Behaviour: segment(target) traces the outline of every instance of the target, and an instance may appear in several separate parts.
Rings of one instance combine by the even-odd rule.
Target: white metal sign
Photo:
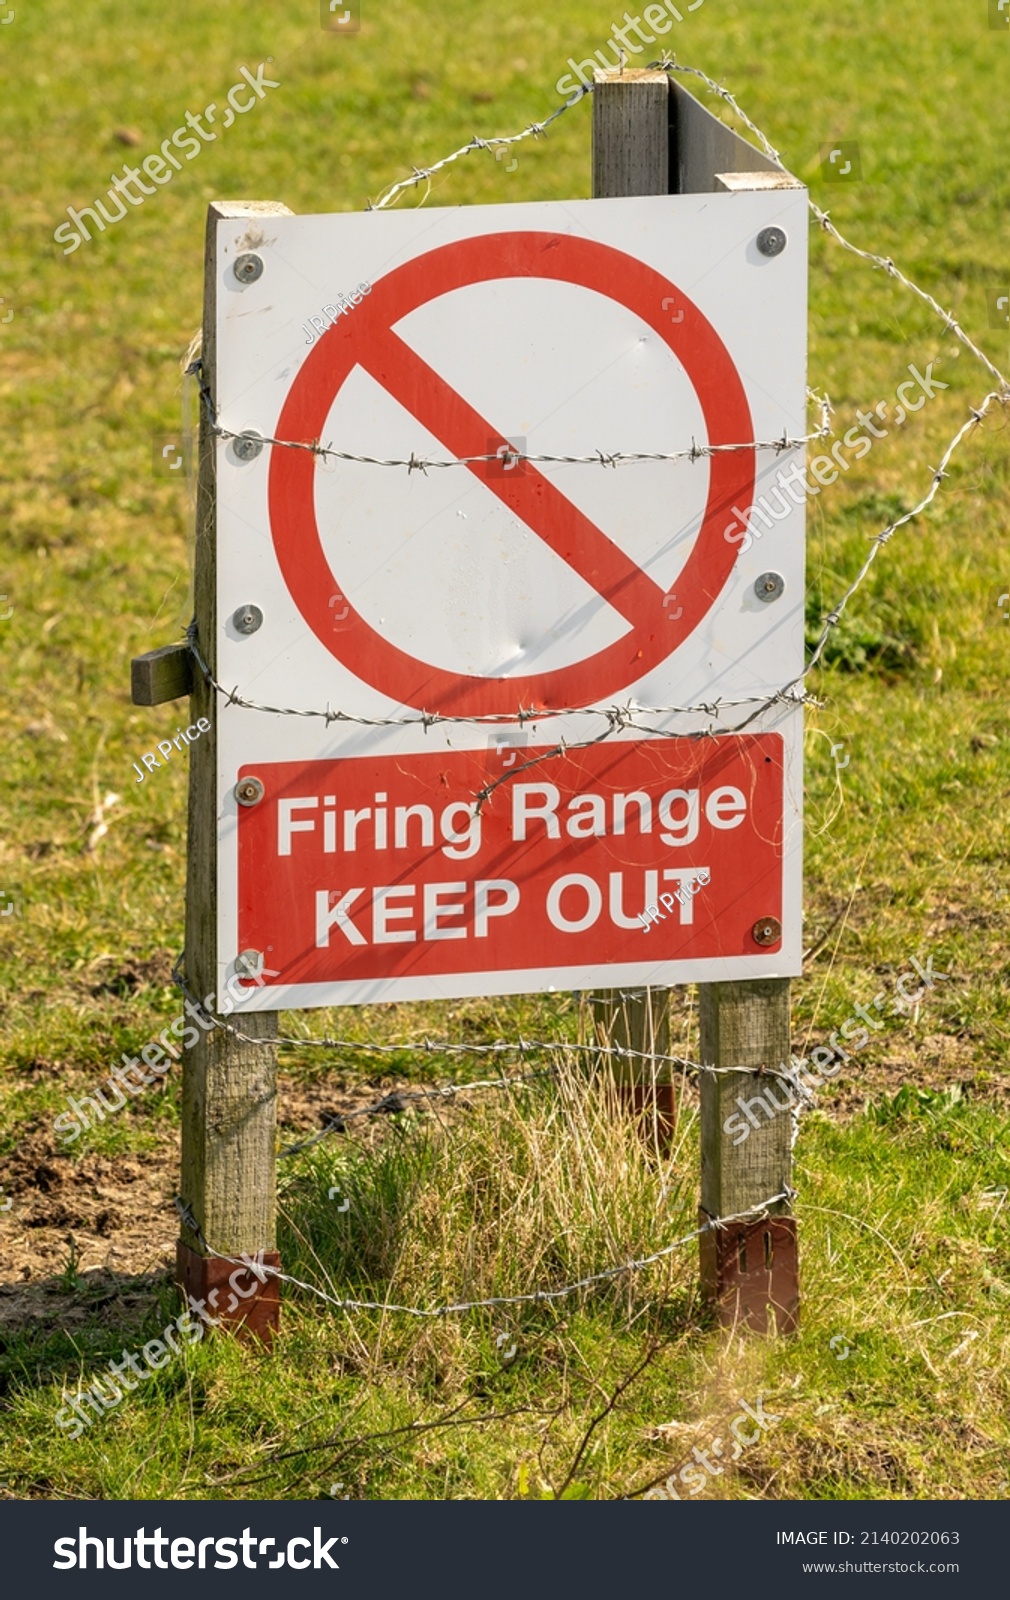
[[[806,215],[803,189],[263,220],[259,277],[244,283],[234,265],[250,248],[247,219],[219,222],[216,407],[223,430],[285,441],[259,450],[218,440],[218,679],[245,699],[276,708],[340,713],[344,721],[219,707],[219,970],[222,987],[241,951],[253,951],[270,976],[243,1003],[264,1008],[798,973],[800,957],[800,708],[762,710],[735,739],[688,738],[739,727],[766,696],[800,673],[803,655],[802,453],[718,449],[805,433]],[[608,465],[612,457],[682,452],[683,459]],[[769,256],[756,241],[770,227],[785,235],[785,248]],[[318,442],[350,459],[314,455]],[[593,708],[627,708],[612,722]]]

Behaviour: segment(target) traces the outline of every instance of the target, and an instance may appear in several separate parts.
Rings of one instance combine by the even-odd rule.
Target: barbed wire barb
[[[879,255],[855,245],[842,234],[830,219],[830,215],[808,196],[809,208],[822,229],[830,234],[842,248],[877,268],[885,271],[926,304],[1000,384],[1000,395],[1010,398],[1010,382],[970,338],[950,311],[943,308],[929,293],[918,286],[897,267],[892,258]],[[764,132],[746,115],[731,92],[699,68],[679,64],[665,52],[662,59],[651,64],[653,68],[697,77],[729,106],[733,113],[755,136],[764,152],[782,172],[789,175],[780,154],[771,144]]]
[[[612,1058],[648,1062],[652,1071],[658,1068],[702,1075],[768,1075],[793,1081],[783,1062],[781,1068],[717,1067],[676,1055],[636,1050],[618,1045],[562,1040],[526,1040],[520,1035],[516,1041],[500,1040],[484,1043],[437,1041],[429,1039],[388,1044],[363,1041],[281,1036],[270,1042],[278,1046],[386,1056],[418,1053],[485,1058],[512,1054],[553,1053],[601,1061]],[[507,1077],[441,1085],[427,1089],[395,1091],[398,1110],[415,1103],[490,1089],[510,1089],[535,1080],[557,1077],[561,1068],[552,1065]],[[278,1151],[278,1158],[286,1158],[313,1146],[351,1120],[378,1115],[391,1109],[388,1093],[372,1104],[338,1112],[330,1123],[309,1137]],[[188,1002],[215,1026],[240,1042],[262,1046],[263,1042],[211,1011],[192,993],[184,974],[184,952],[177,957],[172,970],[173,981]],[[631,991],[621,999],[636,997]]]
[[[507,145],[517,143],[527,138],[539,138],[553,122],[567,111],[593,88],[590,84],[561,105],[542,122],[533,122],[517,134],[493,137],[475,144],[473,137],[469,143],[426,168],[421,169],[413,168],[416,176],[393,183],[384,190],[376,201],[368,201],[368,210],[385,210],[406,188],[415,187],[420,178],[430,179],[437,172],[476,149],[490,149],[497,145]]]
[[[785,429],[783,435],[772,439],[700,446],[693,441],[691,447],[670,451],[635,452],[631,451],[606,452],[601,449],[582,455],[526,452],[510,447],[475,455],[444,457],[419,456],[414,450],[406,457],[389,458],[338,450],[315,441],[297,440],[255,435],[259,445],[304,451],[317,457],[370,466],[407,469],[407,473],[432,469],[446,469],[483,463],[566,465],[591,465],[615,468],[622,465],[660,462],[674,463],[743,452],[771,452],[777,455],[788,449],[797,449],[827,435],[831,429],[822,417],[822,423],[810,433],[791,437]],[[212,418],[210,430],[217,438],[234,440],[250,437],[247,433],[230,429],[221,424],[211,398]]]
[[[795,1191],[786,1187],[776,1194],[743,1212],[723,1218],[712,1218],[700,1227],[643,1257],[633,1259],[588,1275],[574,1282],[551,1289],[540,1289],[516,1295],[497,1296],[430,1307],[419,1307],[382,1301],[370,1301],[333,1296],[316,1286],[265,1264],[260,1264],[258,1272],[300,1289],[343,1311],[372,1311],[429,1319],[505,1306],[551,1302],[653,1265],[706,1234],[745,1221],[768,1215],[772,1207],[795,1198]],[[226,1255],[210,1246],[195,1218],[187,1223],[205,1253],[215,1259],[250,1269],[246,1259]],[[180,1216],[192,1218],[192,1211],[181,1197],[176,1197],[175,1204]]]
[[[602,716],[609,722],[602,736],[585,740],[564,739],[524,763],[527,768],[599,742],[620,729],[648,734],[672,732],[641,719],[708,716],[708,727],[688,731],[683,737],[697,739],[739,734],[776,705],[823,704],[805,689],[806,679],[821,661],[828,639],[841,620],[847,604],[865,580],[878,553],[896,531],[927,510],[948,474],[947,467],[966,435],[981,423],[994,405],[1010,405],[1010,383],[967,334],[953,315],[897,268],[892,258],[865,250],[846,240],[823,209],[807,196],[812,216],[843,248],[895,279],[927,305],[997,381],[999,387],[987,394],[954,435],[932,475],[928,491],[913,508],[873,537],[868,556],[840,601],[823,618],[822,632],[798,677],[768,693],[692,706],[637,706],[618,723],[612,707],[574,707],[512,708],[476,717],[451,716],[425,709],[416,715],[367,718],[339,710],[271,706],[222,688],[201,656],[194,624],[186,633],[191,653],[207,684],[230,705],[271,715],[324,717],[326,721],[373,727],[419,724],[427,731],[440,723],[488,725],[581,715]],[[808,388],[807,395],[820,409],[819,425],[811,433],[791,439],[785,428],[780,439],[700,447],[692,436],[690,448],[667,452],[602,452],[584,456],[527,454],[509,449],[508,459],[550,464],[615,466],[622,463],[688,460],[734,451],[781,451],[806,444],[831,432],[831,400]],[[266,438],[261,442],[274,448],[305,449],[317,457],[423,472],[498,460],[497,454],[444,458],[420,457],[413,451],[407,459],[360,455],[321,446],[320,442]],[[469,152],[536,137],[596,87],[586,83],[545,120],[513,134],[484,140],[473,134],[469,143],[427,168],[414,168],[414,176],[389,187],[371,209],[384,209],[406,188],[415,185]],[[680,64],[666,51],[652,67],[697,78],[724,101],[780,171],[787,172],[782,159],[763,131],[746,115],[731,92],[699,68]],[[220,425],[199,359],[187,370],[200,374],[200,390],[211,432],[222,438],[242,437]],[[505,774],[474,794],[478,811],[498,785],[512,774]],[[725,712],[740,709],[746,713],[736,722],[725,720]]]

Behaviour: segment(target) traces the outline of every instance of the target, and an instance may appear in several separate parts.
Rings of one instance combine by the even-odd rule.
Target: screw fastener
[[[786,246],[787,236],[783,229],[776,227],[764,228],[758,235],[756,242],[759,252],[768,257],[773,257],[782,253]]]
[[[252,604],[248,604],[238,608],[231,618],[232,624],[239,633],[249,636],[261,627],[263,620],[263,614],[260,608]]]
[[[769,602],[779,599],[784,592],[785,586],[784,578],[780,574],[772,572],[765,572],[758,577],[754,584],[754,592],[758,599],[764,602]]]
[[[756,944],[764,947],[768,947],[780,942],[782,935],[781,921],[773,917],[765,917],[757,921],[752,928],[752,936]]]
[[[254,949],[247,949],[239,953],[235,961],[236,972],[244,973],[250,977],[257,977],[263,969],[264,958],[262,953]]]
[[[262,452],[263,442],[259,436],[253,433],[245,433],[233,439],[234,452],[238,459],[244,462],[253,460]]]
[[[241,282],[247,284],[257,281],[264,271],[264,264],[262,258],[257,254],[248,252],[239,255],[235,261],[233,270],[236,278]]]
[[[236,784],[233,791],[235,798],[240,805],[250,807],[259,803],[265,795],[265,787],[261,780],[255,777],[247,777]]]

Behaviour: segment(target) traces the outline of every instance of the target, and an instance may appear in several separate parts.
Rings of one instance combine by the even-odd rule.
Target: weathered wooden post
[[[739,1215],[791,1187],[793,1125],[790,1092],[780,1076],[756,1076],[753,1069],[766,1066],[779,1070],[790,1063],[789,979],[757,979],[745,981],[699,985],[701,1063],[717,1067],[749,1069],[701,1075],[701,1195],[699,1223]],[[757,1331],[791,1332],[797,1327],[799,1298],[796,1223],[786,1199],[771,1207],[771,1213],[703,1233],[700,1241],[701,1289],[724,1325],[744,1324]],[[732,1139],[725,1127],[731,1117],[735,1120]]]
[[[199,1228],[199,1234],[184,1221],[177,1249],[177,1277],[182,1290],[211,1316],[269,1341],[279,1321],[278,1281],[274,1276],[241,1282],[242,1298],[227,1288],[235,1264],[208,1254],[205,1245],[227,1257],[257,1256],[263,1265],[279,1267],[276,1245],[275,1141],[277,1012],[259,1011],[240,1015],[238,1026],[254,1043],[244,1042],[222,1028],[199,1026],[197,1042],[184,1053],[181,1194]],[[236,775],[218,771],[217,706],[215,694],[193,663],[186,645],[153,652],[133,663],[134,703],[155,704],[178,697],[191,682],[191,718],[209,720],[210,732],[193,741],[190,750],[185,955],[186,984],[199,1006],[216,1011],[223,970],[218,951],[217,886],[218,828],[224,793],[233,786]],[[198,647],[211,672],[216,674],[218,640],[216,458],[223,444],[213,433],[205,404],[201,409],[194,587],[194,610]],[[219,294],[228,291],[223,277],[233,271],[235,256],[220,249],[219,223],[248,217],[250,236],[258,235],[260,218],[291,214],[286,205],[270,202],[213,203],[208,209],[201,384],[212,399],[216,396],[216,333]],[[186,1014],[196,1023],[200,1017],[195,1007]]]
[[[597,68],[594,75],[592,134],[592,195],[596,199],[671,193],[670,173],[671,129],[669,75],[661,70],[630,69],[620,74]],[[615,989],[589,996],[596,1041],[640,1053],[626,1061],[612,1057],[614,1083],[620,1099],[634,1116],[648,1117],[642,1131],[665,1145],[672,1135],[676,1113],[671,1066],[644,1058],[669,1055],[669,991],[649,987],[629,990]]]
[[[701,1075],[701,1223],[742,1213],[790,1187],[792,1119],[779,1077],[755,1080],[753,1068],[784,1068],[790,1061],[789,979],[763,979],[700,984],[700,1054],[703,1065],[742,1071]],[[596,70],[593,98],[593,198],[716,191],[738,193],[802,187],[703,108],[662,70]],[[723,1323],[743,1323],[758,1331],[794,1329],[798,1318],[797,1228],[786,1201],[779,1201],[770,1215],[709,1231],[701,1240],[701,1287]],[[597,1037],[648,1056],[669,1054],[669,1008],[667,991],[647,988],[626,995],[615,989],[593,998]],[[673,1126],[674,1090],[670,1069],[646,1058],[617,1063],[616,1076],[624,1100],[635,1113],[652,1112],[660,1137]],[[755,927],[754,942],[770,943],[769,929]],[[758,1093],[769,1085],[778,1096],[771,1104]],[[724,1126],[734,1114],[738,1119],[732,1139]]]

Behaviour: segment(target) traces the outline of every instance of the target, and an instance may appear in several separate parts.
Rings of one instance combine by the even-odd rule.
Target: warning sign
[[[530,744],[512,776],[478,809],[473,794],[494,779],[502,761],[475,753],[274,764],[239,773],[264,785],[263,798],[241,816],[239,838],[240,936],[243,946],[263,950],[273,983],[327,985],[339,1004],[435,993],[483,993],[489,969],[498,993],[540,986],[545,968],[557,987],[584,988],[608,966],[642,964],[662,975],[671,962],[749,956],[780,944],[767,930],[781,923],[783,778],[782,737],[770,734],[700,744],[683,739],[594,747],[553,766],[536,762],[545,749]]]
[[[760,702],[800,674],[803,662],[803,504],[777,484],[803,455],[752,446],[805,434],[805,199],[802,189],[337,216],[277,217],[252,241],[245,220],[219,222],[216,412],[225,431],[283,443],[217,442],[219,681],[262,709],[219,707],[219,979],[258,967],[266,976],[244,999],[248,1009],[795,973],[800,959],[801,708]],[[356,283],[361,288],[308,346],[303,327]],[[788,245],[770,258],[754,242],[773,225]],[[233,270],[254,249],[263,270]]]
[[[361,625],[335,630],[331,597],[343,578],[327,562],[315,514],[315,459],[304,451],[276,450],[270,461],[270,521],[278,563],[300,612],[323,645],[376,687],[403,703],[473,715],[492,713],[507,703],[534,706],[585,704],[616,694],[671,654],[710,608],[735,564],[735,547],[723,537],[734,505],[753,503],[754,457],[750,452],[714,456],[699,535],[668,592],[531,462],[519,473],[502,472],[500,460],[470,460],[468,470],[628,623],[628,629],[607,649],[551,673],[480,678],[448,672],[413,658],[357,615],[344,595],[341,616]],[[708,444],[720,446],[753,438],[752,419],[739,374],[715,329],[681,291],[679,322],[665,312],[673,287],[660,273],[611,246],[550,233],[514,232],[464,240],[428,252],[389,273],[344,328],[336,323],[303,366],[277,421],[278,436],[299,441],[322,438],[333,403],[351,372],[366,372],[451,453],[461,458],[491,455],[509,442],[393,329],[420,306],[468,286],[504,278],[567,284],[604,296],[631,311],[669,348],[698,395]],[[684,596],[675,617],[669,608],[675,593]]]

